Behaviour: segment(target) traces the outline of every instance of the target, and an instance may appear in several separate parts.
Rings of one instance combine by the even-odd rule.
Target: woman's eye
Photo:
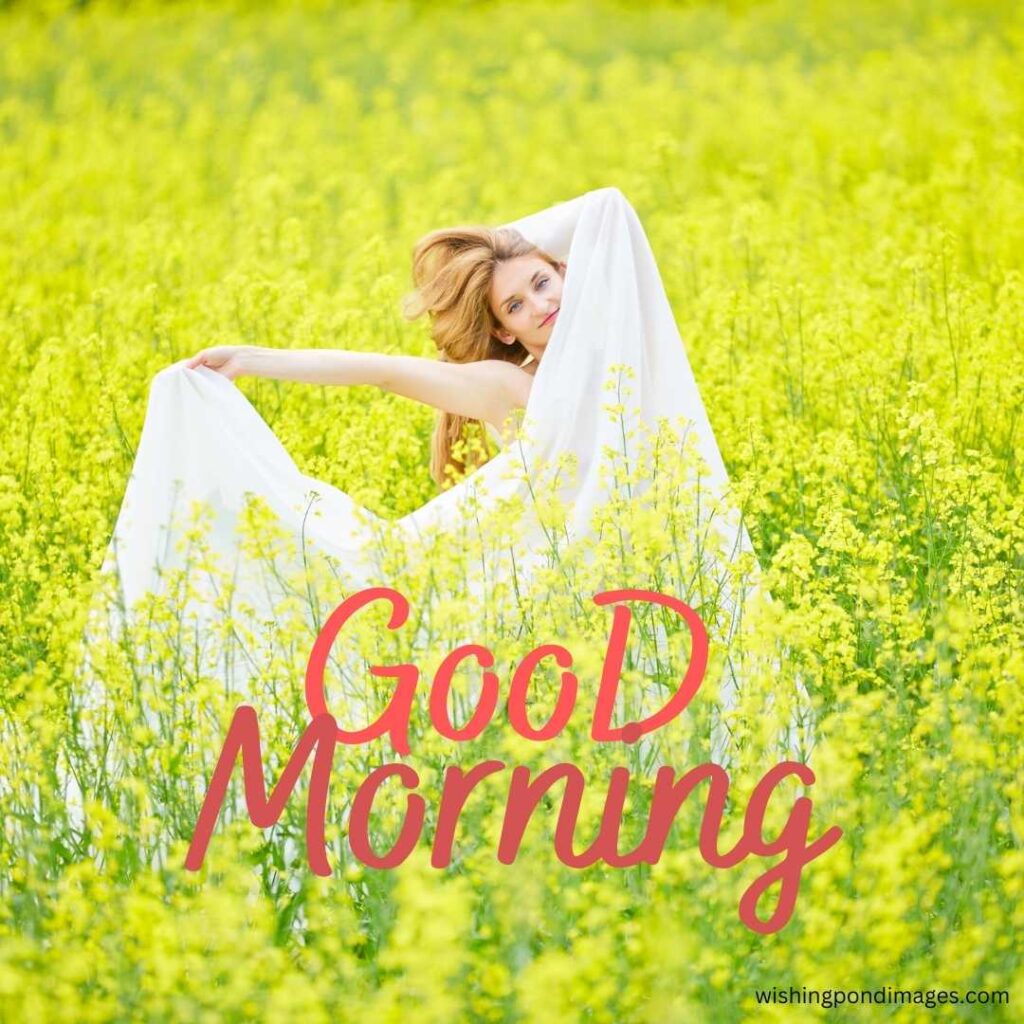
[[[538,283],[538,289],[549,281],[549,277],[543,277]]]
[[[514,302],[509,308],[509,312],[512,313],[516,312],[517,307],[519,306],[519,302]]]

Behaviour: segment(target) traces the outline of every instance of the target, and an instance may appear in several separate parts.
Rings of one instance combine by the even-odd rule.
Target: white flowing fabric
[[[163,570],[181,564],[170,519],[198,499],[216,511],[206,537],[213,551],[236,552],[235,524],[249,492],[267,501],[283,524],[343,564],[354,579],[366,586],[392,583],[379,577],[370,554],[378,530],[400,531],[410,542],[457,526],[468,500],[488,502],[527,494],[528,484],[515,467],[526,467],[527,478],[568,451],[577,458],[576,480],[561,491],[570,511],[565,533],[573,539],[587,534],[594,511],[608,498],[610,484],[601,472],[607,447],[620,452],[640,442],[624,440],[623,424],[601,412],[609,397],[604,385],[622,364],[634,370],[624,414],[626,431],[642,423],[655,428],[661,418],[692,421],[701,455],[710,473],[707,489],[721,495],[729,479],[644,231],[630,203],[616,187],[598,189],[507,225],[567,264],[560,313],[534,380],[525,415],[528,431],[465,480],[398,521],[387,523],[359,506],[338,488],[303,474],[259,414],[232,381],[206,367],[190,371],[179,362],[153,378],[143,432],[105,564],[119,573],[127,608],[149,591],[159,593]],[[518,534],[517,569],[526,576],[544,560],[549,544],[539,523],[528,519]],[[753,551],[738,517],[721,520],[727,552]],[[725,736],[719,730],[713,749],[721,755]],[[723,685],[722,701],[732,701],[732,689]],[[260,597],[254,582],[250,598],[258,605]],[[319,497],[310,515],[313,491]]]

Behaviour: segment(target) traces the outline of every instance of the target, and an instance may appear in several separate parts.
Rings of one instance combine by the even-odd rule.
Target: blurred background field
[[[516,1021],[874,1020],[893,1008],[832,1010],[754,1005],[753,987],[1007,989],[1011,1007],[959,1008],[948,1020],[1013,1020],[1024,1002],[1024,701],[1021,697],[1024,554],[1020,467],[1024,320],[1024,15],[1015,3],[907,2],[833,4],[788,0],[767,4],[0,4],[0,418],[0,640],[0,799],[0,1013],[8,1020],[249,1019],[291,1013],[317,1020],[396,1020],[416,1000],[420,1019]],[[843,843],[808,871],[793,923],[774,937],[753,936],[734,917],[740,887],[681,846],[642,887],[614,871],[574,873],[549,858],[536,877],[497,867],[486,877],[419,869],[303,882],[300,895],[269,883],[267,847],[253,827],[225,840],[221,885],[200,885],[175,862],[152,869],[126,855],[144,821],[98,802],[84,834],[67,825],[53,762],[76,727],[67,707],[85,614],[131,466],[154,372],[213,343],[434,353],[425,325],[401,320],[413,242],[429,229],[458,222],[501,223],[606,184],[618,186],[635,206],[653,248],[727,466],[744,498],[752,537],[818,709],[820,820],[844,825]],[[428,471],[432,410],[371,388],[329,389],[244,378],[238,383],[301,466],[389,518],[407,514],[435,493]],[[943,1010],[901,1009],[900,1020],[943,1019]],[[309,917],[301,940],[292,926],[299,902]]]

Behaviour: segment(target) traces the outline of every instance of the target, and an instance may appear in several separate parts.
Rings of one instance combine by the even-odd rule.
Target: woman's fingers
[[[202,350],[194,356],[184,361],[184,367],[194,369],[204,366],[232,380],[244,372],[244,367],[241,362],[240,355],[243,347],[237,346],[220,346]]]

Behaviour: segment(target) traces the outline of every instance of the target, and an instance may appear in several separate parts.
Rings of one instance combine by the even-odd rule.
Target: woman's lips
[[[560,311],[556,309],[553,313],[548,316],[542,323],[541,326],[546,326],[556,315]]]

